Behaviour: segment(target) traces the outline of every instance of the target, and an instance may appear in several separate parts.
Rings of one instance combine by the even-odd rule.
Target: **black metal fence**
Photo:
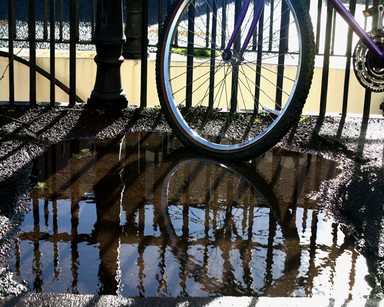
[[[49,80],[50,88],[50,102],[53,106],[56,101],[55,88],[59,87],[69,95],[70,106],[82,100],[76,95],[76,76],[78,72],[76,57],[76,50],[95,50],[92,41],[95,25],[96,0],[0,0],[0,57],[9,58],[6,67],[0,66],[0,82],[6,75],[9,82],[9,96],[7,100],[11,105],[15,103],[15,61],[29,66],[29,103],[34,106],[37,102],[36,91],[36,75],[40,74]],[[349,98],[351,57],[356,40],[351,30],[340,30],[340,21],[331,7],[326,5],[325,0],[307,0],[314,26],[317,52],[323,62],[319,111],[320,115],[324,115],[326,111],[331,57],[342,58],[345,66],[344,80],[340,80],[340,86],[343,93],[343,100],[341,114],[346,115]],[[141,59],[140,104],[143,107],[147,106],[148,78],[148,53],[156,49],[159,28],[166,14],[170,9],[174,0],[124,0],[125,20],[127,42],[124,51],[125,58],[132,58]],[[55,49],[65,49],[69,51],[69,84],[65,84],[56,78]],[[350,0],[345,3],[353,14],[360,15],[363,9],[374,4],[371,0]],[[36,65],[36,52],[39,48],[49,50],[50,67],[49,72]],[[371,106],[372,94],[368,89],[365,93],[363,115],[368,118]],[[23,57],[18,54],[21,49],[29,49],[29,57]]]

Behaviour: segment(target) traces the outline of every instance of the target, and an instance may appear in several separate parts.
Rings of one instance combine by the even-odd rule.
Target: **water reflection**
[[[13,266],[20,279],[26,280],[32,292],[99,294],[114,294],[151,297],[164,296],[264,295],[273,296],[340,296],[344,299],[369,295],[370,289],[364,278],[367,273],[366,261],[355,250],[351,233],[318,210],[317,204],[307,196],[317,189],[322,181],[336,176],[337,164],[320,157],[277,150],[271,151],[247,164],[228,165],[192,155],[180,149],[177,141],[167,134],[143,134],[137,133],[112,141],[80,141],[63,143],[54,146],[36,161],[34,175],[40,189],[33,190],[30,195],[31,211],[25,215],[16,247]]]

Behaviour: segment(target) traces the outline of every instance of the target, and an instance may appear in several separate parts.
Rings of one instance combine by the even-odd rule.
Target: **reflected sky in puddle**
[[[264,296],[314,296],[337,297],[342,300],[368,296],[371,290],[365,279],[368,272],[366,261],[356,250],[349,229],[337,223],[317,209],[317,203],[307,197],[310,193],[317,190],[322,181],[337,176],[337,163],[316,156],[288,152],[276,149],[246,164],[226,164],[196,156],[185,151],[173,137],[167,134],[137,134],[127,134],[123,139],[103,141],[73,141],[55,145],[35,162],[33,177],[39,187],[32,191],[29,198],[31,210],[24,216],[12,261],[12,267],[19,279],[27,281],[30,291],[36,293],[117,294],[125,296],[157,297],[239,295]]]

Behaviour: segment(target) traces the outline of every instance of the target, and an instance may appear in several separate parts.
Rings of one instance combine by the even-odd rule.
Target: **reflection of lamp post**
[[[121,179],[121,172],[122,153],[125,148],[125,139],[121,140],[111,140],[108,144],[100,145],[95,144],[97,156],[97,163],[95,166],[95,171],[96,175],[99,179],[93,187],[95,197],[97,218],[94,233],[99,245],[100,255],[100,262],[98,275],[101,285],[99,290],[99,294],[117,295],[120,285],[120,269],[119,265],[120,261],[119,256],[121,229],[120,225],[121,195],[124,190],[124,185]]]
[[[98,0],[97,4],[96,19],[96,25],[94,39],[96,46],[97,54],[95,58],[97,65],[97,74],[94,88],[88,101],[89,106],[97,108],[107,108],[119,110],[127,107],[127,100],[124,92],[122,88],[120,69],[121,64],[125,60],[122,56],[122,50],[125,40],[123,28],[122,0]]]

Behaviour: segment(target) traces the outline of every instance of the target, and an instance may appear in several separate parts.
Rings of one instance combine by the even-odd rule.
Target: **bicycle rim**
[[[244,53],[239,55],[242,46],[251,24],[255,6],[252,0],[245,18],[239,35],[231,47],[232,57],[228,60],[222,55],[227,45],[241,8],[241,1],[233,0],[186,0],[179,3],[164,30],[158,65],[158,84],[161,94],[161,103],[172,128],[184,144],[212,156],[234,159],[248,159],[269,149],[288,131],[294,120],[299,116],[310,86],[310,81],[303,86],[303,71],[311,70],[308,66],[312,60],[306,61],[304,57],[308,34],[303,35],[303,31],[310,31],[302,28],[300,12],[291,0],[271,1],[266,3],[259,22]]]

